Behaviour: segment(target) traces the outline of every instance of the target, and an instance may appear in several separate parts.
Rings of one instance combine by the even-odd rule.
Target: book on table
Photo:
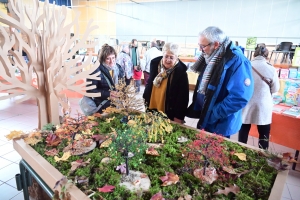
[[[282,114],[289,116],[296,117],[300,117],[300,107],[298,106],[294,106],[284,111]]]

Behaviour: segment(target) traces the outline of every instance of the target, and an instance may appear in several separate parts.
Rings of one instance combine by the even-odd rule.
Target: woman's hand
[[[118,98],[118,92],[116,91],[111,91],[110,94],[110,98],[115,99],[113,98]]]
[[[177,118],[174,117],[174,122],[176,122],[182,124],[183,124],[183,120],[181,120]]]

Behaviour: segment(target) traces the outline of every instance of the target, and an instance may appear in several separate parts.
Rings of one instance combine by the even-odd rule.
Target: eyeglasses
[[[209,44],[205,45],[200,45],[199,43],[199,48],[202,50],[206,48],[206,47],[211,45],[213,43],[210,42]]]

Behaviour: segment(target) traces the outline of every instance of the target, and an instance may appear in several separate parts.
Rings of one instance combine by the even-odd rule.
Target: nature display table
[[[37,174],[38,179],[37,183],[44,182],[48,187],[46,188],[53,188],[57,181],[61,179],[64,176],[48,162],[38,153],[30,146],[25,143],[24,140],[14,140],[13,143],[14,149],[21,155],[22,159],[26,161],[26,162]],[[269,198],[271,200],[281,199],[282,194],[288,173],[288,170],[285,170],[278,173],[271,192]],[[72,186],[69,190],[70,195],[72,200],[80,200],[91,199],[75,186]],[[244,144],[240,144],[254,150],[258,150],[260,149]],[[23,173],[22,177],[29,176]],[[225,139],[228,140],[230,139]],[[236,141],[231,141],[234,142]]]

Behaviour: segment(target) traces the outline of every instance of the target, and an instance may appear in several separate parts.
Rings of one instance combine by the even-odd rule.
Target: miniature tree
[[[136,90],[132,83],[127,86],[124,80],[125,79],[121,79],[117,85],[116,84],[115,88],[118,93],[118,98],[110,98],[112,106],[104,111],[107,112],[113,111],[122,112],[127,115],[129,113],[136,110],[141,110],[144,106],[144,100],[139,98],[137,98]]]
[[[143,159],[143,154],[144,154],[147,147],[146,142],[147,136],[145,132],[136,131],[135,129],[130,128],[124,131],[118,131],[118,133],[110,147],[109,150],[111,152],[112,156],[125,158],[126,170],[126,175],[129,175],[129,167],[128,160],[131,156],[135,163],[134,165],[138,166],[139,162]],[[129,153],[133,153],[130,156]]]
[[[59,124],[59,104],[67,108],[68,104],[64,101],[65,95],[64,91],[69,90],[88,96],[93,97],[99,96],[101,94],[87,93],[85,91],[96,87],[94,86],[85,87],[91,82],[84,82],[80,84],[76,84],[76,82],[87,78],[92,79],[97,79],[100,72],[92,75],[90,75],[99,65],[98,60],[89,70],[81,71],[90,65],[92,59],[91,55],[81,66],[75,67],[80,58],[72,59],[72,56],[81,48],[86,48],[96,46],[93,44],[85,44],[89,33],[98,27],[96,26],[91,26],[91,21],[88,23],[86,31],[79,42],[76,44],[76,36],[78,36],[79,26],[78,20],[80,15],[77,13],[74,20],[69,24],[65,24],[67,12],[67,8],[64,6],[57,8],[53,5],[51,10],[48,0],[45,1],[43,9],[40,8],[38,0],[33,0],[33,7],[29,9],[27,6],[23,6],[22,1],[14,0],[10,0],[8,4],[11,16],[0,11],[0,22],[16,29],[14,32],[9,33],[0,25],[0,73],[6,84],[0,82],[0,90],[8,92],[8,95],[0,97],[0,100],[20,95],[24,95],[16,102],[21,102],[34,97],[37,99],[39,114],[39,121],[38,128],[42,128],[46,124],[50,123]],[[29,61],[27,64],[22,56],[22,51],[26,52]],[[20,71],[21,80],[18,79],[15,73],[16,68]],[[25,26],[25,18],[29,19],[31,28]],[[37,86],[34,86],[32,82],[35,74],[37,78]],[[13,62],[8,58],[7,54],[13,55]],[[70,32],[74,32],[74,37],[70,37]],[[43,11],[40,15],[41,10]]]

